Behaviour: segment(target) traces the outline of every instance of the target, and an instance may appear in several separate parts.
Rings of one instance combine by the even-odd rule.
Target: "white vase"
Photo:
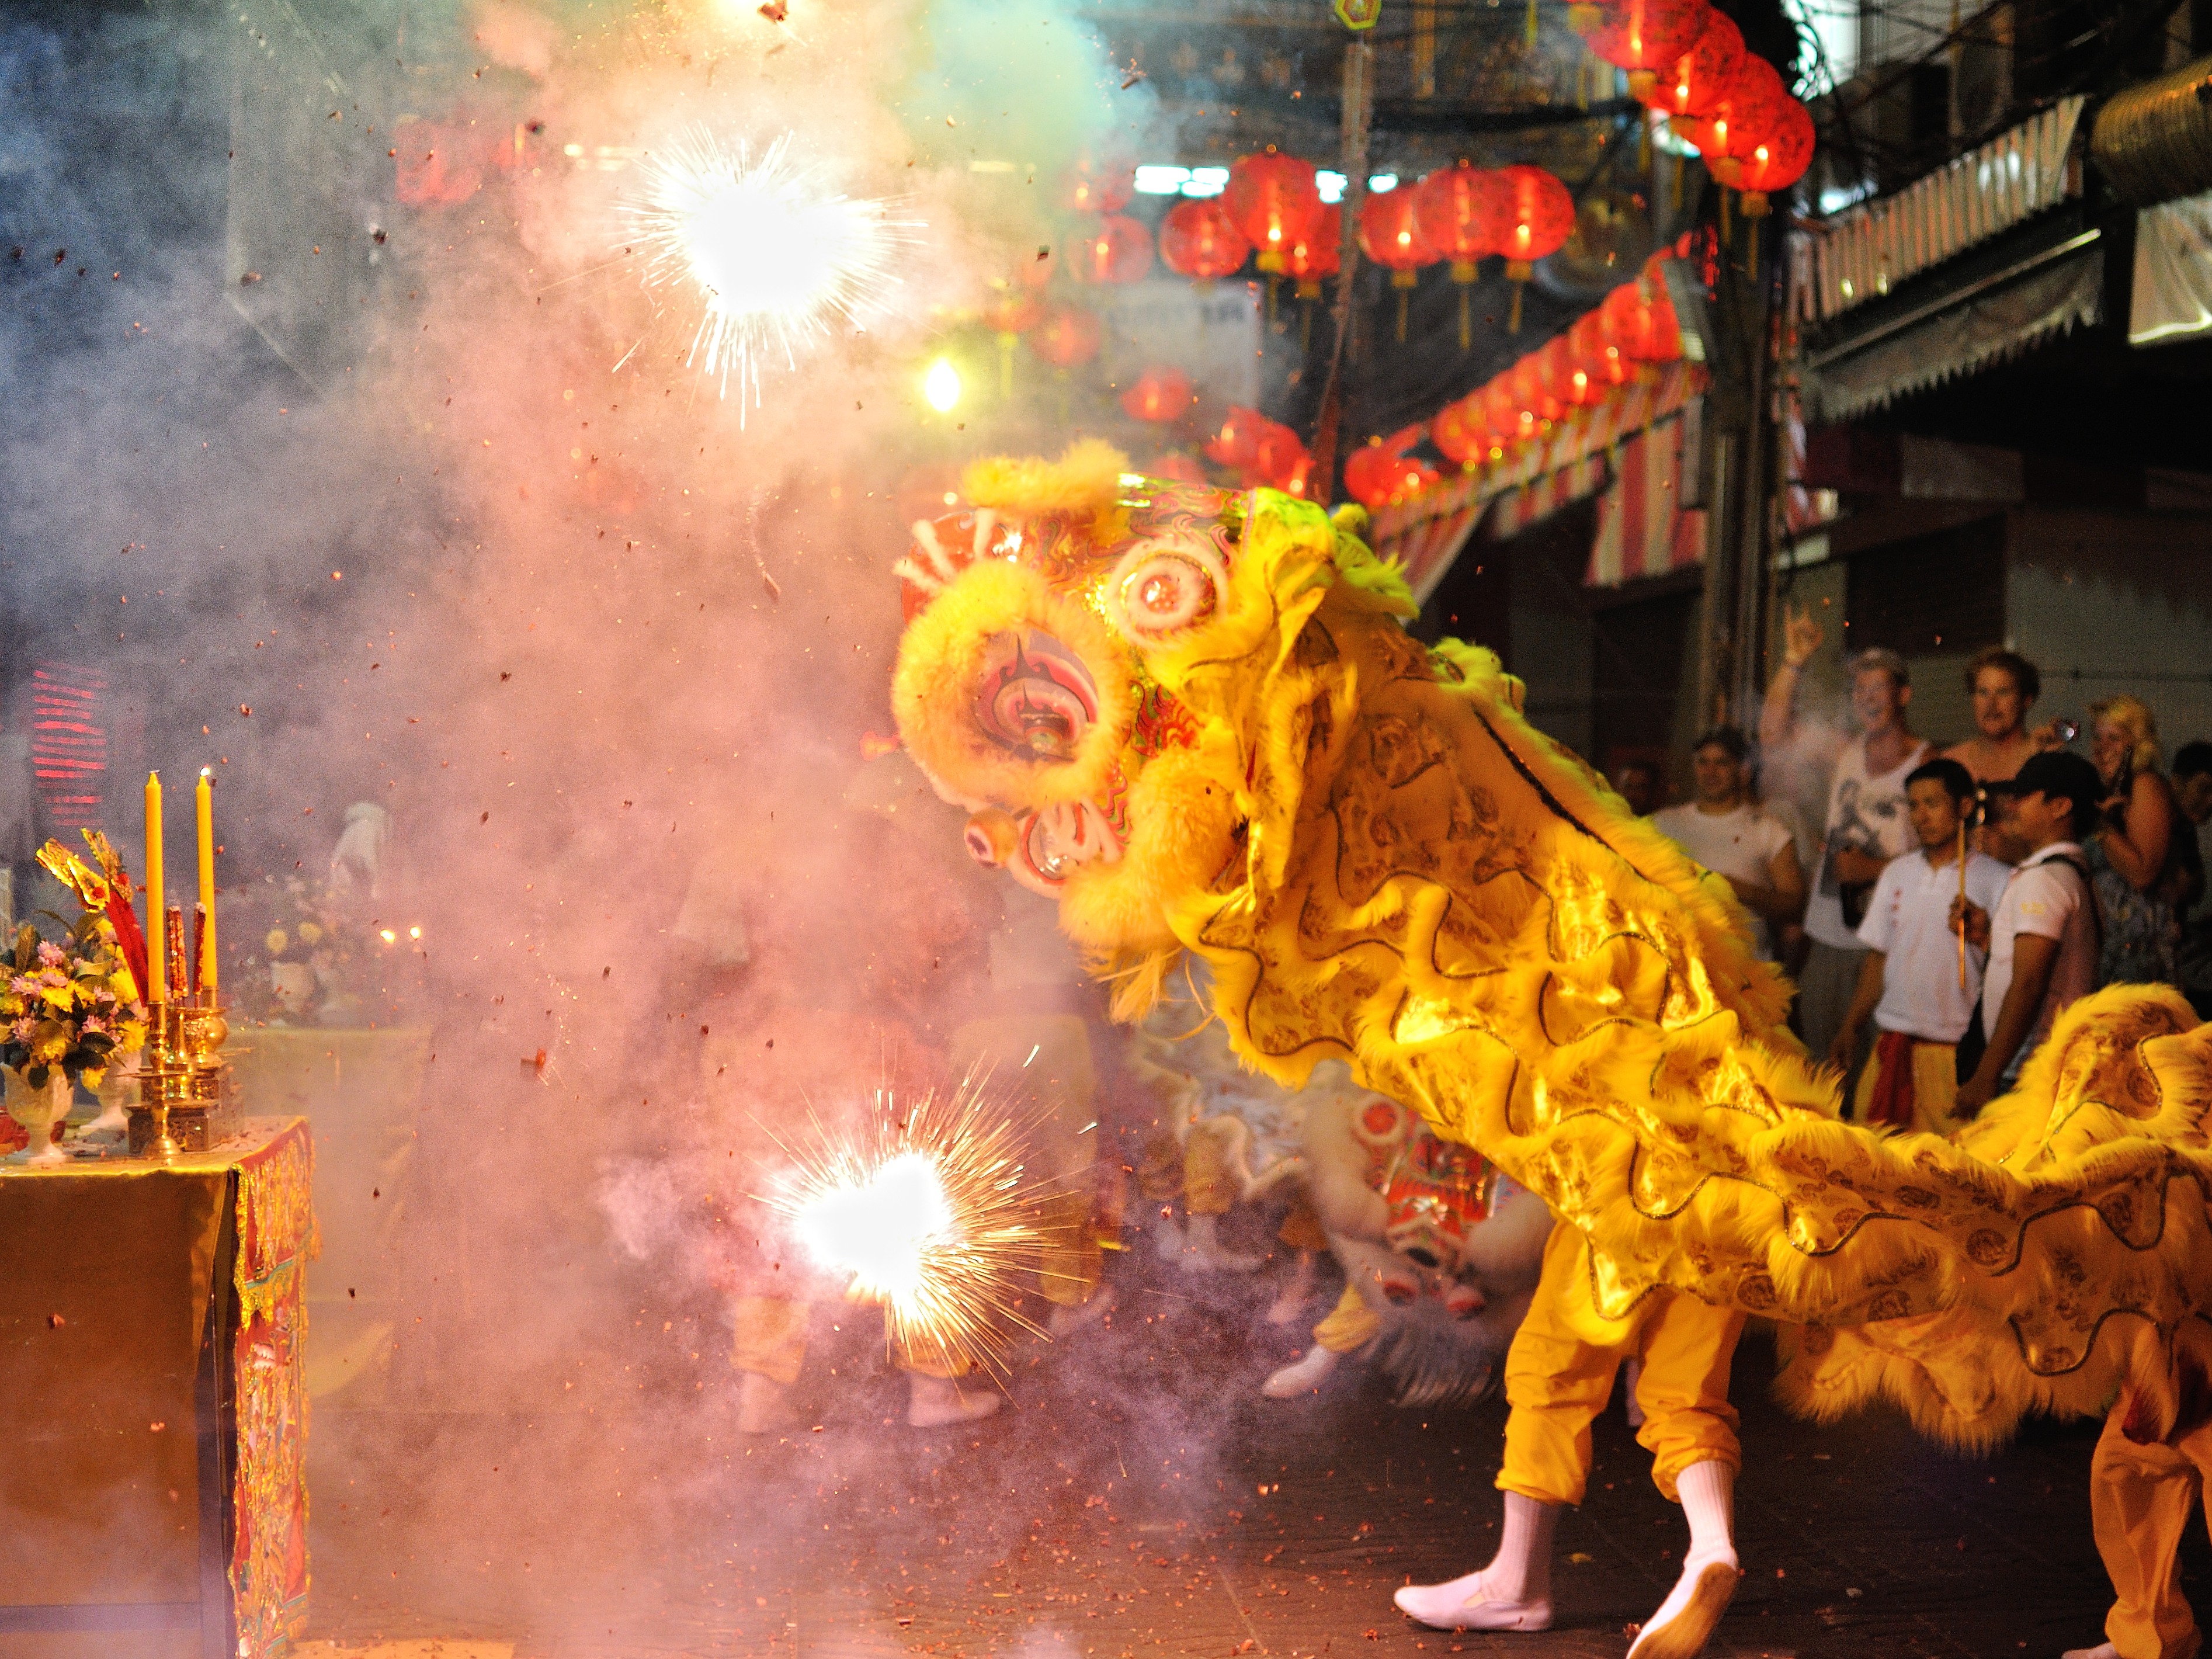
[[[139,1051],[134,1051],[128,1059],[110,1065],[96,1093],[101,1109],[98,1115],[82,1124],[77,1132],[80,1139],[121,1142],[127,1138],[129,1120],[126,1108],[138,1097]]]
[[[52,1142],[52,1125],[67,1116],[74,1092],[70,1083],[58,1068],[51,1073],[49,1084],[43,1089],[33,1087],[19,1073],[10,1068],[4,1074],[4,1103],[7,1115],[24,1128],[30,1138],[25,1149],[10,1160],[19,1165],[50,1165],[68,1163],[68,1156]]]

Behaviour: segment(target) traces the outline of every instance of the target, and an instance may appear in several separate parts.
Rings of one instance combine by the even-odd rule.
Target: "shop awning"
[[[1894,286],[2081,192],[2076,138],[2085,100],[2074,94],[1906,187],[1813,224],[1791,240],[1797,269],[1794,287],[1800,314],[1808,321],[1831,321],[1855,307],[1888,295]]]
[[[2100,310],[2104,252],[2099,231],[2093,228],[1810,356],[1801,369],[1802,405],[1808,425],[1837,423],[2009,357],[2098,318]]]
[[[2142,210],[2138,214],[2129,331],[2130,343],[2138,346],[2177,343],[2212,333],[2212,191]]]

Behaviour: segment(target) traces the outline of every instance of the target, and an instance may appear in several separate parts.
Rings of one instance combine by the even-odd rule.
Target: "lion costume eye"
[[[1126,554],[1107,581],[1104,598],[1109,617],[1126,635],[1140,641],[1156,640],[1205,622],[1214,614],[1227,582],[1227,572],[1217,550],[1209,544],[1194,539],[1141,544]]]
[[[1081,659],[1058,640],[1034,629],[1018,635],[1001,635],[994,640],[984,660],[975,702],[975,719],[983,732],[994,743],[1027,759],[1052,763],[1071,761],[1084,737],[1098,721],[1098,696],[1094,678]]]

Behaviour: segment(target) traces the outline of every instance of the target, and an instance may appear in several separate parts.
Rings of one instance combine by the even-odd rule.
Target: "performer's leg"
[[[1260,1256],[1224,1249],[1218,1240],[1218,1218],[1231,1211],[1239,1196],[1231,1146],[1226,1132],[1203,1123],[1192,1127],[1184,1145],[1184,1200],[1188,1214],[1187,1241],[1180,1265],[1193,1272],[1251,1273],[1261,1266]]]
[[[2115,1590],[2115,1601],[2106,1620],[2106,1644],[2076,1653],[2114,1655],[2115,1659],[2191,1659],[2200,1643],[2193,1616],[2179,1586],[2178,1553],[2181,1538],[2198,1503],[2203,1481],[2199,1467],[2181,1451],[2163,1443],[2136,1444],[2122,1431],[2128,1402],[2124,1393],[2108,1414],[2092,1462],[2092,1514],[2095,1541]]]
[[[1551,1542],[1559,1506],[1582,1501],[1590,1462],[1589,1425],[1609,1396],[1621,1352],[1587,1342],[1568,1325],[1561,1304],[1577,1275],[1587,1272],[1586,1248],[1578,1230],[1559,1223],[1547,1243],[1540,1283],[1506,1359],[1505,1390],[1510,1407],[1504,1462],[1496,1483],[1505,1494],[1503,1532],[1498,1554],[1481,1570],[1439,1585],[1402,1587],[1394,1596],[1399,1608],[1424,1623],[1443,1628],[1540,1631],[1551,1626]],[[1624,1326],[1624,1342],[1632,1340],[1635,1326]]]
[[[1741,1578],[1732,1529],[1732,1486],[1741,1462],[1736,1413],[1727,1401],[1730,1365],[1744,1316],[1713,1307],[1686,1295],[1663,1293],[1638,1334],[1642,1363],[1637,1394],[1647,1416],[1638,1438],[1654,1455],[1654,1479],[1662,1493],[1682,1503],[1692,1534],[1678,1583],[1630,1648],[1631,1659],[1687,1659],[1702,1651]]]
[[[1956,1052],[1954,1045],[1916,1042],[1912,1048],[1915,1088],[1915,1128],[1946,1136],[1960,1127],[1965,1121],[1954,1116],[1957,1085]]]
[[[1312,1329],[1316,1343],[1302,1358],[1272,1374],[1261,1386],[1261,1393],[1267,1398],[1288,1399],[1313,1391],[1332,1372],[1341,1357],[1364,1347],[1374,1340],[1382,1328],[1382,1319],[1365,1304],[1355,1287],[1347,1285],[1335,1308]]]
[[[1328,1249],[1327,1237],[1317,1213],[1302,1194],[1296,1198],[1278,1233],[1279,1240],[1294,1252],[1291,1275],[1280,1289],[1265,1316],[1269,1324],[1285,1325],[1293,1323],[1314,1292],[1316,1264],[1319,1253]]]
[[[734,1334],[732,1364],[740,1373],[738,1428],[744,1433],[767,1433],[796,1421],[784,1393],[795,1380],[802,1368],[807,1343],[809,1308],[803,1300],[740,1295],[731,1301]]]

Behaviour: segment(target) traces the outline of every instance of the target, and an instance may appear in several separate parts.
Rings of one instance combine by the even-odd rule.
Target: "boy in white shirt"
[[[1777,960],[1772,938],[1778,927],[1796,921],[1805,902],[1805,884],[1790,831],[1772,812],[1749,799],[1745,786],[1746,738],[1734,727],[1721,727],[1700,738],[1692,755],[1696,800],[1662,809],[1652,815],[1653,824],[1680,846],[1696,862],[1727,880],[1736,896],[1755,915],[1755,945],[1762,958]]]
[[[1989,953],[1980,1006],[1988,1044],[1974,1074],[1958,1089],[1955,1110],[1966,1119],[2012,1084],[2027,1056],[2047,1036],[2059,1012],[2094,988],[2099,951],[2099,923],[2078,838],[2094,821],[2105,791],[2094,767],[2078,755],[2060,751],[2037,754],[2024,763],[2014,780],[1990,784],[1988,792],[2001,806],[2007,834],[2027,851],[1993,909],[1962,906],[1970,942],[1986,943]]]
[[[1887,864],[1877,881],[1857,937],[1869,949],[1851,1006],[1828,1054],[1831,1063],[1846,1070],[1869,1017],[1878,1033],[1873,1057],[1860,1074],[1853,1109],[1856,1121],[1947,1134],[1960,1125],[1952,1110],[1958,1084],[1956,1046],[1969,1029],[1982,987],[1984,952],[1971,946],[1963,951],[1951,913],[1959,896],[1985,912],[1996,905],[2010,873],[2005,866],[1978,851],[1967,852],[1962,871],[1963,830],[1976,787],[1970,774],[1958,761],[1940,758],[1918,766],[1905,780],[1908,816],[1920,850]]]

